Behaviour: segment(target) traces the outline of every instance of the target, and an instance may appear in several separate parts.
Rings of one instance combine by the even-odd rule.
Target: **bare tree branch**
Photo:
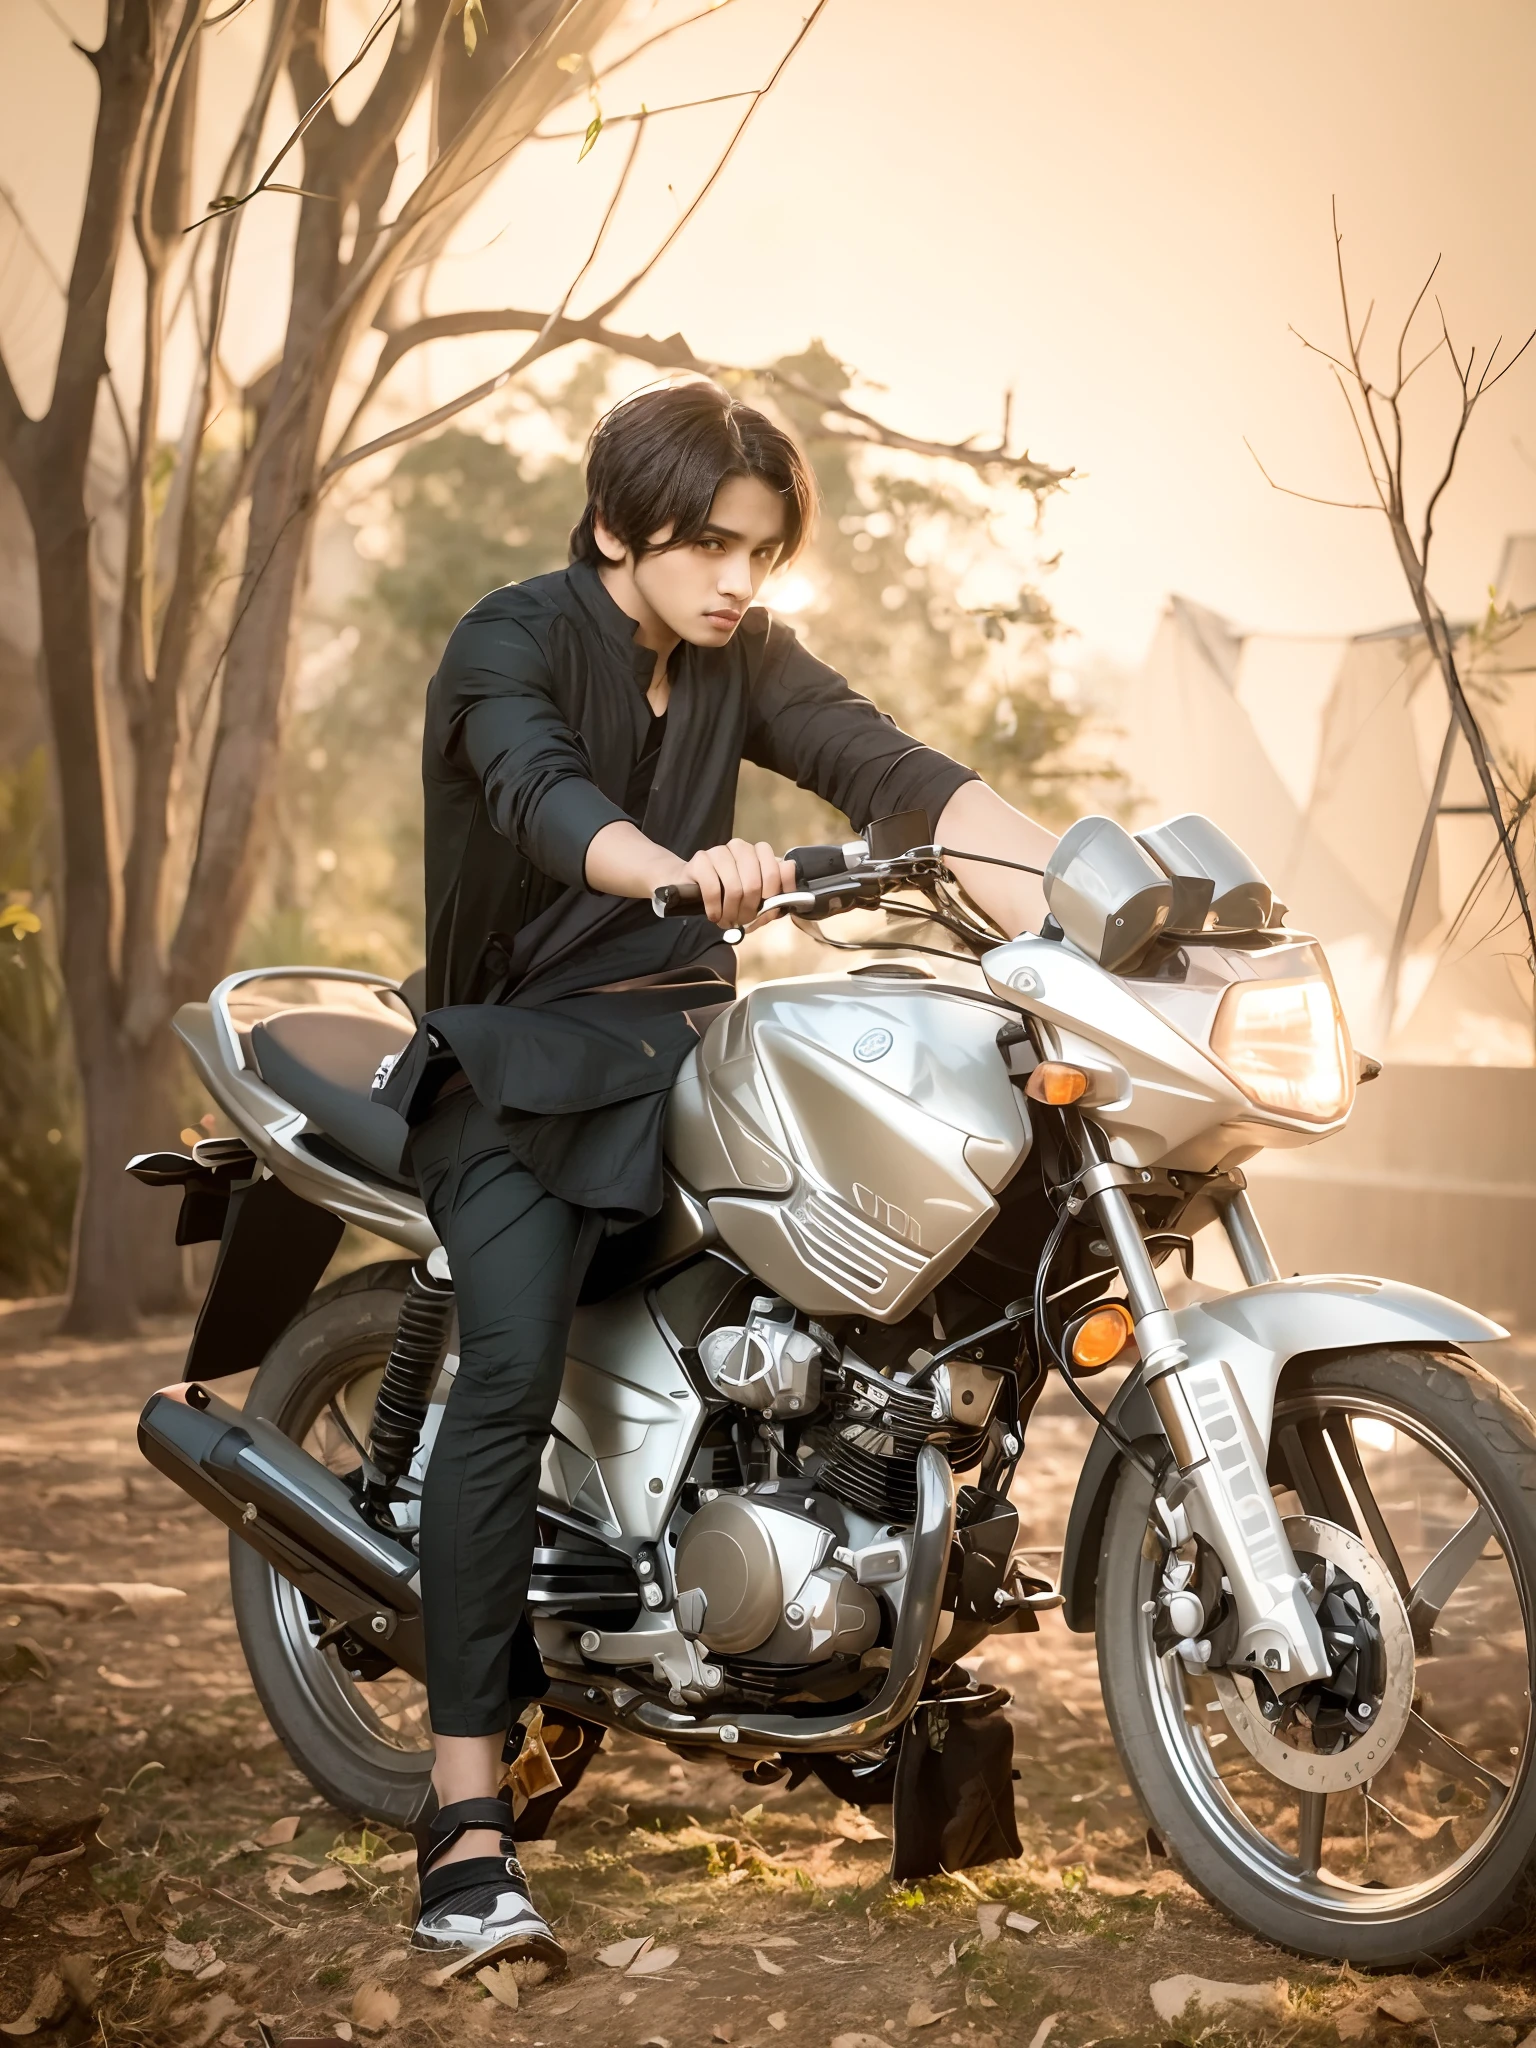
[[[1367,501],[1342,501],[1316,495],[1283,485],[1272,477],[1250,441],[1244,436],[1244,443],[1265,481],[1277,492],[1309,502],[1335,509],[1346,509],[1376,512],[1381,510],[1380,504]]]
[[[434,315],[397,331],[390,337],[391,367],[411,350],[433,340],[491,332],[535,332],[542,337],[536,353],[541,357],[577,342],[591,343],[664,371],[746,380],[790,392],[824,409],[823,432],[829,436],[964,464],[980,474],[1004,474],[1026,489],[1040,494],[1058,488],[1073,476],[1073,469],[1053,469],[1026,454],[1009,455],[1004,448],[977,448],[973,437],[957,444],[908,435],[859,410],[839,395],[823,392],[772,367],[734,365],[699,357],[680,333],[663,339],[614,330],[592,315],[554,320],[539,312],[510,308]],[[433,430],[498,391],[535,357],[529,349],[510,366],[425,414],[333,458],[323,473],[324,484],[362,460]]]
[[[206,213],[184,230],[188,234],[222,215],[242,207],[271,187],[277,168],[326,109],[339,86],[363,61],[382,30],[402,12],[402,0],[387,0],[387,4],[370,28],[352,59],[317,95],[251,189],[239,196],[224,194],[215,200]]]
[[[607,319],[655,268],[675,242],[719,179],[763,99],[770,94],[824,10],[828,0],[815,0],[813,7],[766,81],[753,95],[749,105],[710,172],[678,219],[650,256],[620,289],[607,299],[596,309],[598,319]]]
[[[601,126],[606,130],[679,112],[756,97],[762,88],[744,88],[731,92],[711,95],[696,99],[614,115],[604,113]],[[554,131],[537,130],[529,139],[533,141],[548,143],[586,139],[588,128]]]
[[[490,385],[492,389],[499,388],[544,352],[549,336],[563,320],[571,298],[595,262],[620,204],[639,153],[644,131],[643,121],[635,127],[633,140],[588,253],[551,313],[545,318],[528,350]],[[337,450],[322,473],[327,480],[349,464],[341,456],[357,423],[403,351],[392,353],[388,342],[337,443]]]

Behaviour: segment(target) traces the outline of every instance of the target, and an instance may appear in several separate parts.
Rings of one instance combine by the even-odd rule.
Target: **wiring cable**
[[[1083,1391],[1067,1359],[1057,1346],[1048,1318],[1046,1285],[1050,1268],[1068,1228],[1075,1219],[1064,1207],[1043,1247],[1035,1278],[1033,1322],[1038,1346],[1044,1351],[1046,1363],[1056,1366],[1074,1400],[1127,1458],[1142,1470],[1156,1488],[1158,1482],[1158,1472],[1106,1412],[1100,1410]]]

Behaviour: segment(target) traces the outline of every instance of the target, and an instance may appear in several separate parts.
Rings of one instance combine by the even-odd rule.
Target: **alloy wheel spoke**
[[[342,1434],[362,1459],[366,1462],[367,1455],[365,1447],[361,1444],[340,1406],[338,1399],[333,1397],[328,1404],[327,1411]]]
[[[1368,1536],[1382,1562],[1388,1568],[1405,1602],[1410,1596],[1410,1582],[1395,1543],[1367,1478],[1346,1410],[1335,1410],[1328,1414],[1322,1426],[1365,1527],[1357,1533]]]
[[[1327,1798],[1326,1793],[1302,1791],[1298,1794],[1297,1835],[1297,1859],[1301,1876],[1316,1876],[1321,1866]]]
[[[1417,1653],[1422,1656],[1432,1654],[1432,1632],[1434,1624],[1471,1567],[1478,1561],[1493,1531],[1491,1519],[1480,1505],[1437,1553],[1414,1582],[1407,1606]]]
[[[1486,1796],[1491,1806],[1498,1807],[1509,1794],[1509,1784],[1468,1755],[1432,1726],[1418,1711],[1410,1711],[1407,1726],[1396,1748],[1394,1759],[1420,1761],[1444,1771],[1448,1778],[1467,1789],[1475,1788]]]
[[[1276,1445],[1285,1466],[1284,1478],[1298,1497],[1304,1514],[1328,1520],[1357,1533],[1354,1515],[1335,1468],[1323,1426],[1314,1416],[1282,1423],[1275,1432]]]

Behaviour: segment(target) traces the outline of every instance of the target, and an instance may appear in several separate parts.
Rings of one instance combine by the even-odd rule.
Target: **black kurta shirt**
[[[629,815],[625,807],[655,722],[646,699],[655,659],[593,569],[578,565],[488,594],[457,625],[427,693],[424,760],[428,1028],[389,1077],[382,1099],[419,1117],[436,1057],[456,1058],[482,1101],[501,1112],[512,1149],[553,1193],[622,1218],[652,1214],[661,1199],[660,1126],[666,1093],[695,1035],[685,1012],[730,994],[705,962],[720,933],[703,917],[658,921],[647,902],[595,894],[584,885],[585,852],[598,830]],[[685,858],[731,837],[740,761],[748,759],[785,775],[842,811],[856,827],[898,811],[926,811],[932,823],[972,771],[913,740],[801,646],[792,630],[754,606],[723,649],[679,645],[669,662],[670,702],[641,823],[647,837]],[[644,976],[653,987],[593,994]]]

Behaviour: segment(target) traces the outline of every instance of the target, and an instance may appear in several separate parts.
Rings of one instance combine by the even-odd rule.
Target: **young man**
[[[801,452],[768,418],[701,381],[643,393],[610,411],[592,438],[587,499],[566,570],[490,593],[457,626],[428,692],[424,747],[429,1014],[382,1092],[413,1124],[409,1157],[453,1273],[459,1317],[459,1367],[428,1470],[422,1506],[421,1561],[437,1813],[422,1862],[417,1945],[562,1960],[529,1895],[496,1795],[509,1723],[546,1686],[524,1610],[534,1543],[537,1476],[562,1376],[568,1325],[585,1267],[605,1219],[639,1220],[661,1204],[661,1121],[667,1092],[696,1034],[687,1012],[729,998],[733,964],[719,928],[751,922],[764,898],[795,885],[786,861],[731,834],[739,764],[746,758],[789,776],[862,825],[901,811],[925,811],[945,843],[1041,865],[1054,842],[961,766],[906,736],[752,601],[807,540],[815,495]],[[969,893],[1010,933],[1039,924],[1044,905],[1033,877],[978,865],[964,876]],[[648,903],[656,886],[689,880],[699,884],[705,915],[660,922]]]

